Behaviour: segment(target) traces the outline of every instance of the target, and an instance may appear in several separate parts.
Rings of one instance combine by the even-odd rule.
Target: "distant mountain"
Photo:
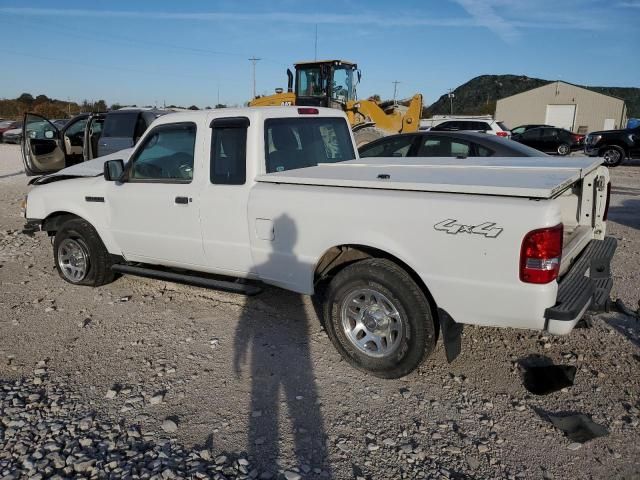
[[[453,102],[454,114],[465,115],[494,114],[497,100],[548,84],[553,81],[524,76],[512,75],[483,75],[474,78],[453,90],[454,97]],[[640,116],[640,88],[612,87],[583,87],[590,90],[624,99],[627,105],[629,118]],[[447,94],[440,97],[436,102],[423,109],[423,118],[429,117],[433,115],[450,113],[450,100]]]

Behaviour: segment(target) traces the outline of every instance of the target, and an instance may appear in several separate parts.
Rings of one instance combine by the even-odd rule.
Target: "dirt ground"
[[[401,380],[379,380],[354,370],[339,357],[322,330],[309,299],[271,287],[253,298],[127,276],[101,288],[74,287],[60,280],[54,268],[50,240],[42,233],[32,238],[19,233],[24,222],[18,207],[28,189],[16,146],[0,145],[0,389],[18,378],[61,384],[76,407],[123,428],[136,425],[149,442],[163,442],[168,436],[189,455],[230,467],[218,470],[219,478],[318,478],[355,479],[446,478],[605,479],[640,478],[640,435],[639,323],[617,312],[595,316],[591,328],[577,329],[567,337],[554,337],[531,331],[465,327],[462,353],[454,363],[446,364],[442,347],[414,374]],[[613,266],[615,281],[612,295],[636,310],[640,294],[640,161],[610,170],[614,184],[608,232],[620,241]],[[575,385],[549,395],[535,396],[524,388],[518,363],[529,360],[577,366]],[[578,445],[547,421],[547,413],[583,413],[607,428],[610,434]],[[9,427],[0,425],[0,443],[6,451],[0,455],[0,478],[11,473]],[[178,429],[166,427],[169,418]]]

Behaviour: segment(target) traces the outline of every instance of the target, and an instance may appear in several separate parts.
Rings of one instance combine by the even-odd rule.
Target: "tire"
[[[557,151],[558,155],[563,156],[565,156],[571,153],[571,148],[569,144],[563,143],[557,147]]]
[[[74,285],[99,286],[112,282],[115,277],[111,269],[111,263],[109,254],[95,229],[86,220],[75,218],[65,222],[57,232],[53,243],[54,257],[56,268],[62,279]]]
[[[352,366],[377,377],[390,379],[405,376],[418,367],[434,350],[437,337],[432,307],[424,294],[407,272],[391,261],[384,259],[366,259],[350,265],[342,270],[333,278],[328,287],[323,307],[324,325],[328,335],[335,347]]]
[[[382,130],[373,126],[371,127],[365,127],[360,129],[353,132],[356,143],[356,147],[358,148],[366,144],[383,137],[388,135]]]
[[[619,165],[624,159],[626,155],[624,151],[621,147],[613,145],[605,147],[600,151],[600,155],[603,159],[603,164],[608,167],[615,167]]]

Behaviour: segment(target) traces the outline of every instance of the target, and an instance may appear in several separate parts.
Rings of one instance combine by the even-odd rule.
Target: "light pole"
[[[254,56],[248,59],[248,60],[252,62],[252,71],[253,91],[253,97],[251,98],[256,98],[256,62],[262,59]]]
[[[453,99],[455,96],[452,89],[449,89],[448,94],[448,96],[450,100],[450,114],[453,115]]]

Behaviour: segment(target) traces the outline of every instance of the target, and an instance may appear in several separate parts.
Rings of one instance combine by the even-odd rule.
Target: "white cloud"
[[[141,19],[223,22],[264,22],[294,24],[325,24],[386,27],[432,27],[489,28],[507,41],[517,37],[519,28],[548,29],[593,29],[593,25],[582,23],[578,20],[574,22],[565,22],[549,19],[537,19],[530,21],[526,16],[518,16],[523,19],[508,20],[496,13],[496,7],[508,6],[510,0],[454,0],[465,8],[471,17],[452,17],[446,18],[413,14],[398,15],[376,14],[340,14],[273,12],[258,13],[220,12],[179,12],[127,10],[105,10],[17,7],[0,7],[0,14],[11,15],[49,17],[53,16],[68,17],[120,18]]]
[[[470,16],[476,20],[478,24],[483,26],[489,29],[501,37],[504,41],[508,42],[512,41],[519,35],[514,25],[495,12],[494,6],[490,1],[484,0],[454,0],[465,9]]]

